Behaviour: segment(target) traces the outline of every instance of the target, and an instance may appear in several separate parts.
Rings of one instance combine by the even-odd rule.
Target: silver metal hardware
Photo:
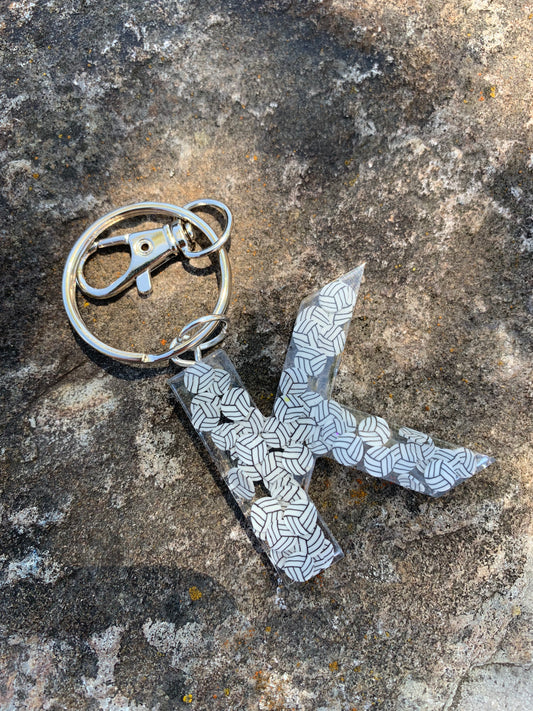
[[[177,338],[173,339],[170,345],[171,348],[181,343],[188,343],[191,339],[189,331],[198,326],[209,323],[216,322],[224,322],[224,326],[219,334],[208,341],[203,342],[194,349],[195,360],[183,359],[178,356],[171,357],[172,362],[181,367],[186,367],[195,363],[202,359],[202,352],[209,349],[222,341],[226,337],[229,318],[220,314],[210,314],[195,319],[184,326]],[[193,350],[189,346],[188,350]]]
[[[214,207],[225,214],[226,222],[223,234],[207,247],[196,252],[190,247],[195,242],[193,228],[193,224],[205,235],[209,238],[211,229],[204,220],[196,216],[194,220],[180,219],[170,225],[165,225],[160,228],[105,238],[94,242],[80,258],[76,274],[78,285],[82,292],[95,299],[105,299],[117,295],[126,289],[135,281],[140,295],[148,296],[152,291],[151,271],[155,269],[180,252],[188,259],[206,256],[222,248],[229,236],[232,224],[231,213],[224,204],[214,200],[198,200],[187,204],[181,211],[190,211],[208,207]],[[97,288],[88,284],[84,274],[85,264],[98,250],[117,246],[129,246],[131,257],[129,268],[123,274],[107,287]]]
[[[224,246],[230,234],[232,219],[229,209],[218,201],[205,199],[191,202],[183,207],[153,202],[136,203],[116,209],[96,221],[81,235],[68,256],[63,275],[63,301],[71,324],[80,337],[95,349],[107,356],[125,363],[136,364],[151,364],[162,363],[174,357],[203,345],[202,350],[223,340],[221,334],[208,341],[209,336],[216,329],[219,318],[227,309],[231,291],[231,267]],[[173,340],[169,350],[160,354],[152,354],[124,351],[105,344],[90,332],[82,318],[76,302],[76,288],[90,297],[100,299],[109,298],[122,292],[135,281],[139,292],[144,295],[151,294],[152,288],[150,272],[180,252],[187,258],[196,258],[217,252],[220,271],[220,285],[218,299],[211,314],[186,326],[186,330],[195,325],[206,324],[189,338],[183,340],[183,328],[179,338]],[[98,250],[121,245],[129,246],[131,256],[130,265],[124,274],[107,287],[95,288],[88,284],[84,275],[84,268],[88,258]],[[148,215],[174,218],[175,222],[156,229],[105,238],[98,240],[99,236],[111,227],[128,218]],[[222,235],[218,237],[212,228],[193,211],[210,207],[224,214],[226,223]],[[207,248],[194,252],[191,246],[194,242],[194,228],[206,237],[210,244]]]
[[[173,233],[176,225],[171,227],[165,224],[162,228],[110,237],[94,242],[81,258],[79,262],[76,275],[79,288],[85,295],[98,299],[105,299],[117,295],[126,289],[135,281],[140,294],[147,296],[152,292],[151,271],[179,252],[179,248]],[[87,260],[99,250],[120,245],[129,246],[131,255],[130,264],[126,272],[107,287],[96,288],[88,284],[84,274],[84,270]]]
[[[196,252],[191,250],[191,243],[194,243],[194,236],[191,223],[185,222],[184,227],[189,239],[185,238],[181,241],[175,233],[175,236],[182,252],[186,258],[197,258],[205,256],[222,248],[228,240],[232,226],[232,215],[226,205],[218,201],[210,199],[201,199],[188,203],[183,208],[190,211],[209,207],[214,208],[225,214],[226,220],[226,224],[223,232],[220,238],[213,244],[203,249]]]

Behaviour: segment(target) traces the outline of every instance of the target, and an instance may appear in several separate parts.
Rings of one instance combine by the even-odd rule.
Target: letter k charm
[[[424,494],[440,496],[492,463],[493,459],[462,447],[454,448],[408,427],[396,428],[380,417],[341,406],[330,398],[364,270],[363,264],[307,298],[300,305],[271,417],[266,417],[256,408],[224,350],[219,350],[190,366],[170,380],[171,387],[209,451],[226,483],[275,567],[293,581],[304,582],[328,567],[344,555],[307,493],[316,458],[329,456],[342,464]]]

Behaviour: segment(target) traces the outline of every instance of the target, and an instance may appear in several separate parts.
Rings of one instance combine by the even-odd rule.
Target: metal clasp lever
[[[77,271],[77,282],[80,289],[87,295],[97,299],[109,298],[122,292],[135,281],[138,290],[141,295],[148,296],[152,291],[151,271],[159,266],[176,254],[186,245],[190,245],[189,239],[193,238],[191,225],[187,223],[183,224],[179,220],[171,225],[165,225],[159,228],[105,238],[93,243],[80,260]],[[84,275],[84,270],[87,259],[99,249],[121,245],[126,245],[130,247],[131,260],[127,271],[107,287],[97,288],[88,284]]]

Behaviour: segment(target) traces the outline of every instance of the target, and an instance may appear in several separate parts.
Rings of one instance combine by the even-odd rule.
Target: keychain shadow
[[[224,482],[217,468],[211,459],[207,450],[198,436],[190,421],[178,403],[174,403],[174,414],[180,422],[189,438],[196,452],[211,475],[220,493],[224,498],[228,507],[233,513],[241,528],[246,535],[255,552],[259,555],[268,574],[270,584],[275,590],[280,584],[279,576],[265,552],[260,542],[255,535],[241,510],[230,491]]]

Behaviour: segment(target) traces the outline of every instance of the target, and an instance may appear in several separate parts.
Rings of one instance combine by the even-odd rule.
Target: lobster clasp
[[[112,297],[122,292],[135,281],[139,293],[144,296],[148,296],[152,291],[152,282],[150,272],[162,264],[178,252],[186,237],[186,232],[180,220],[170,225],[165,225],[159,228],[105,238],[93,243],[81,258],[77,270],[77,283],[82,292],[91,297],[101,299]],[[87,259],[99,249],[122,245],[127,245],[130,249],[131,258],[129,267],[123,274],[108,286],[101,288],[97,288],[88,284],[84,275],[84,269]]]
[[[200,199],[181,207],[165,203],[151,202],[134,203],[116,209],[101,217],[84,231],[72,248],[65,264],[62,289],[65,308],[73,328],[84,341],[101,353],[124,363],[150,365],[164,363],[189,351],[199,353],[219,342],[225,331],[211,338],[227,308],[231,292],[231,270],[227,253],[224,246],[229,238],[232,221],[231,213],[223,203],[213,200]],[[86,325],[80,312],[77,296],[78,289],[88,297],[104,299],[118,295],[135,282],[140,293],[147,296],[151,291],[151,272],[178,254],[187,260],[211,255],[217,261],[220,274],[218,299],[210,314],[188,324],[165,352],[152,353],[125,351],[107,344],[95,336]],[[104,288],[95,288],[87,283],[84,273],[86,262],[97,250],[121,246],[129,248],[130,264],[124,274]],[[137,217],[153,220],[160,218],[167,223],[156,229],[149,229],[129,234],[100,237],[108,230],[124,220]],[[220,237],[209,224],[196,214],[197,210],[214,211],[225,217],[225,226]],[[209,244],[203,248],[196,241],[196,235]]]

